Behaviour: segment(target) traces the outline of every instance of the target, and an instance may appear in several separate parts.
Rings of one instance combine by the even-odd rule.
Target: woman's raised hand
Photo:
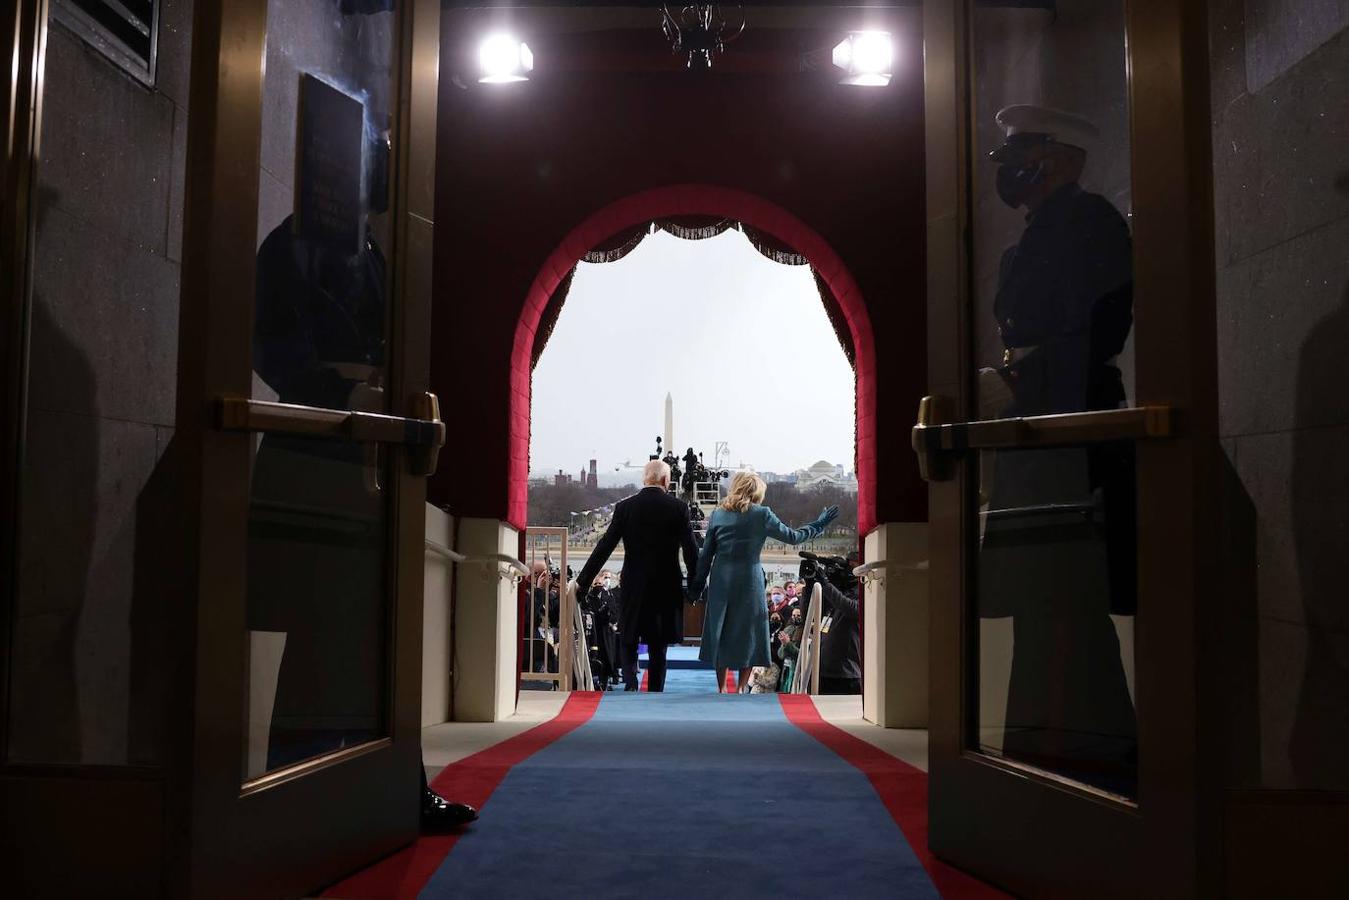
[[[839,506],[834,506],[828,506],[823,509],[818,521],[822,527],[826,527],[839,516]]]

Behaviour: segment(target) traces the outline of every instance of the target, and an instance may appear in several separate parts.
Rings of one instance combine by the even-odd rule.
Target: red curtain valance
[[[746,224],[716,216],[683,215],[658,219],[626,229],[597,244],[583,255],[582,262],[601,264],[616,262],[627,256],[649,235],[659,230],[685,240],[702,240],[715,237],[733,228],[740,230],[759,253],[776,263],[793,266],[810,265],[809,259],[767,232]],[[536,366],[552,333],[570,290],[576,271],[575,266],[557,286],[539,324],[532,352],[532,365]],[[812,271],[828,317],[849,363],[855,366],[856,360],[849,327],[827,284],[818,271]]]

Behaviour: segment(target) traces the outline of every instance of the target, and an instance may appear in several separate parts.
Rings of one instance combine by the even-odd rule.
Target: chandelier
[[[672,10],[668,2],[662,4],[663,30],[672,47],[673,53],[688,53],[688,67],[693,70],[705,70],[711,67],[714,56],[724,51],[726,45],[736,40],[745,31],[746,19],[742,4],[736,4],[739,24],[734,26],[717,3],[690,3]]]

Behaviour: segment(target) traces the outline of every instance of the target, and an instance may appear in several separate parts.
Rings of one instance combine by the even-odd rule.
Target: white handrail
[[[510,577],[518,580],[529,576],[530,572],[521,561],[507,554],[500,553],[475,556],[466,556],[432,540],[424,539],[425,551],[458,565],[475,564],[483,564],[504,566],[513,571],[498,571],[498,577]]]
[[[822,612],[822,587],[817,581],[813,586],[806,616],[801,634],[796,669],[793,677],[792,694],[819,694],[819,643]],[[811,685],[806,689],[805,682],[808,673]]]
[[[424,542],[426,551],[456,564],[462,564],[468,561],[468,557],[458,553],[443,545],[426,538]]]
[[[518,559],[508,554],[497,553],[467,558],[466,562],[475,563],[485,562],[503,565],[511,569],[522,578],[530,577],[530,570]]]
[[[901,575],[928,571],[929,563],[925,560],[918,563],[891,563],[885,560],[881,560],[860,565],[853,570],[853,575],[865,583],[882,580],[889,574]]]

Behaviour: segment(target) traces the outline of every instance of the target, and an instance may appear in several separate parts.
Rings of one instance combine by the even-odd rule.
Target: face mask
[[[1027,198],[1044,180],[1046,175],[1043,160],[1021,166],[1006,164],[999,166],[996,175],[996,190],[999,197],[1005,204],[1014,209],[1024,204]]]
[[[782,599],[782,594],[772,594],[772,601],[775,603],[779,603]]]
[[[607,589],[612,586],[612,579],[608,578],[604,578],[602,582],[603,587]]]

